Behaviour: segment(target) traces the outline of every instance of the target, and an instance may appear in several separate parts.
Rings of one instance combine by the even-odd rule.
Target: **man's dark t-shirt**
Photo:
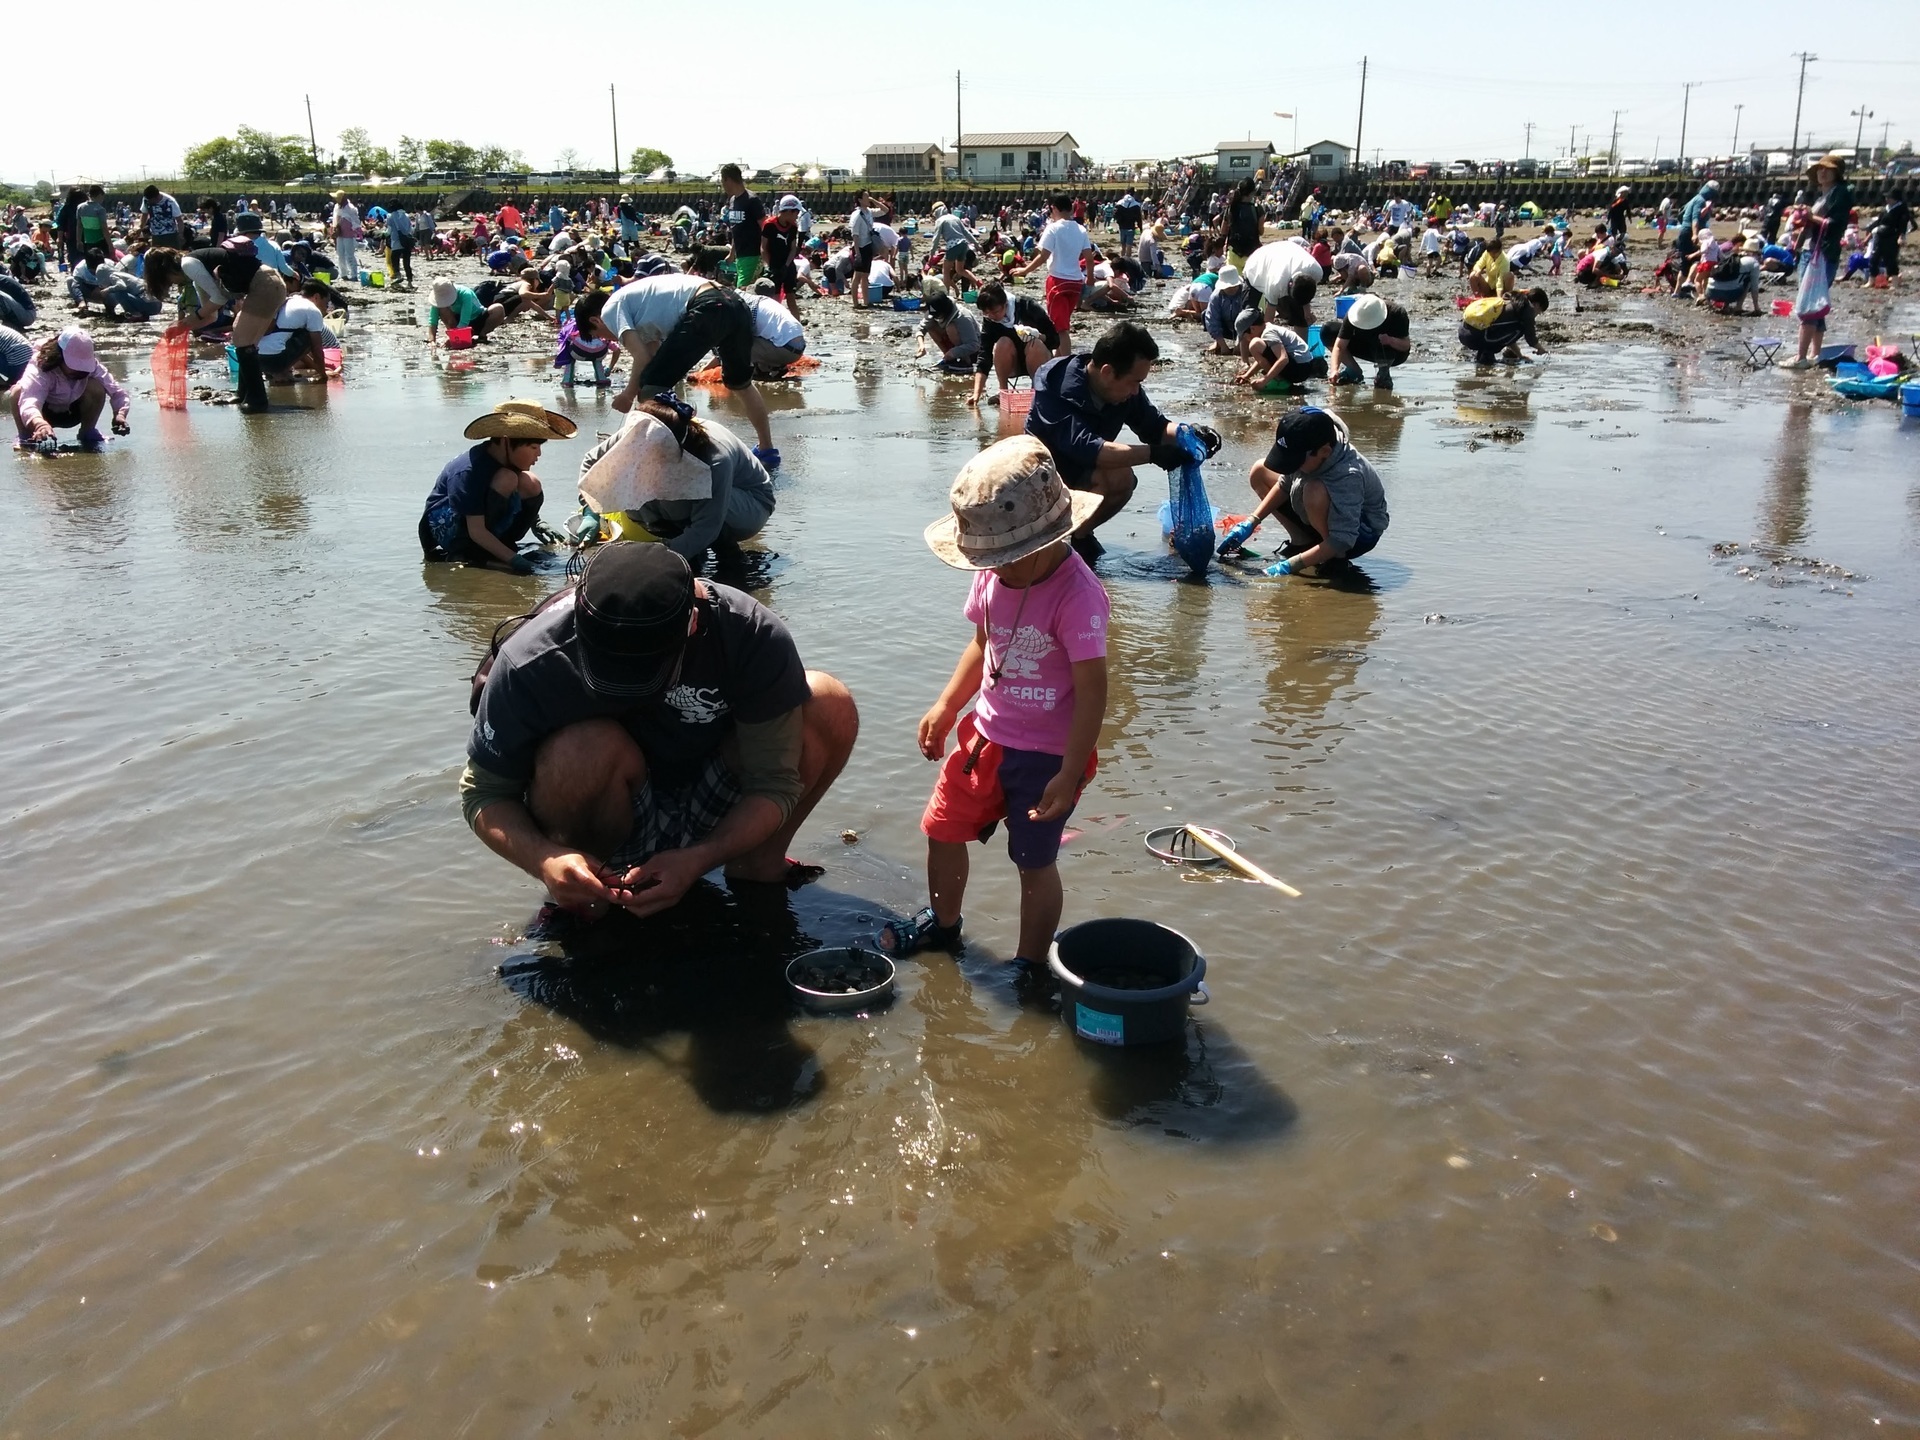
[[[1260,248],[1262,233],[1261,209],[1254,201],[1234,201],[1231,208],[1228,230],[1230,248],[1235,254],[1248,255]]]
[[[1004,337],[1014,341],[1018,373],[1025,373],[1024,349],[1016,332],[1015,326],[1026,326],[1038,332],[1049,353],[1058,345],[1059,337],[1058,331],[1041,303],[1030,296],[1021,295],[1010,298],[1010,312],[999,322],[981,314],[982,342],[975,369],[985,375],[993,369],[992,352],[998,340]]]
[[[531,779],[540,742],[567,725],[591,718],[616,718],[639,745],[656,780],[669,788],[692,782],[738,723],[757,724],[775,719],[808,701],[810,691],[805,670],[788,629],[774,613],[733,588],[702,581],[697,606],[700,626],[687,643],[677,680],[662,695],[639,701],[598,696],[586,686],[575,655],[574,598],[566,596],[531,618],[502,645],[481,693],[468,749],[472,765],[513,781]]]
[[[1351,351],[1359,358],[1377,361],[1390,357],[1394,361],[1406,358],[1408,352],[1400,350],[1386,351],[1378,343],[1383,336],[1403,341],[1410,339],[1410,317],[1405,308],[1393,302],[1387,302],[1387,315],[1381,325],[1370,331],[1357,328],[1349,317],[1340,321],[1340,337],[1346,341]]]
[[[758,258],[761,254],[761,235],[765,217],[763,201],[753,192],[746,190],[738,195],[729,197],[725,214],[736,256],[742,259]]]
[[[1032,379],[1034,396],[1024,430],[1047,446],[1064,481],[1071,486],[1084,483],[1096,467],[1105,442],[1116,440],[1122,427],[1129,428],[1144,444],[1155,445],[1168,436],[1168,422],[1141,389],[1120,405],[1107,405],[1096,396],[1087,375],[1090,356],[1073,354],[1045,362]]]

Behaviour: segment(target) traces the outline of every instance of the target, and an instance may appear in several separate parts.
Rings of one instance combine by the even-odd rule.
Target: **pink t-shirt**
[[[989,646],[975,711],[980,734],[1005,748],[1064,755],[1073,713],[1072,663],[1105,656],[1110,603],[1102,585],[1083,559],[1072,551],[1045,582],[1021,590],[1001,584],[990,570],[976,574],[965,608],[967,619],[986,626]]]

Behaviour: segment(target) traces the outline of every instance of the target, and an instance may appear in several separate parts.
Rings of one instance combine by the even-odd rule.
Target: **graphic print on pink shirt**
[[[976,574],[965,608],[967,619],[987,627],[989,651],[975,708],[979,730],[988,740],[1008,748],[1061,755],[1065,750],[1073,712],[1072,663],[1105,656],[1110,603],[1096,576],[1077,553],[1071,553],[1047,580],[1023,590],[1002,585],[989,570]]]

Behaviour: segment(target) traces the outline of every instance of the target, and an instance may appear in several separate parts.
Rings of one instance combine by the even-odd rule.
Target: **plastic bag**
[[[190,339],[185,330],[168,332],[154,347],[149,358],[158,408],[168,410],[183,410],[187,408],[188,390],[187,379]]]
[[[1816,245],[1806,262],[1799,285],[1793,312],[1801,321],[1817,319],[1825,316],[1831,308],[1829,298],[1831,275],[1823,253]]]
[[[1189,457],[1179,470],[1169,474],[1170,493],[1168,534],[1172,545],[1196,577],[1204,576],[1214,556],[1214,513],[1201,476],[1201,465],[1206,455],[1205,443],[1185,424],[1176,429],[1175,440]]]

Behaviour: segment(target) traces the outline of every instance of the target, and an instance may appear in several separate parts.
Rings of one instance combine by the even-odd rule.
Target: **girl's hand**
[[[944,705],[937,704],[921,718],[918,729],[918,743],[923,756],[930,761],[936,761],[942,758],[955,719]]]
[[[1071,811],[1076,799],[1078,775],[1068,773],[1064,766],[1047,784],[1037,805],[1029,810],[1028,819],[1035,822],[1044,822],[1063,817]]]

